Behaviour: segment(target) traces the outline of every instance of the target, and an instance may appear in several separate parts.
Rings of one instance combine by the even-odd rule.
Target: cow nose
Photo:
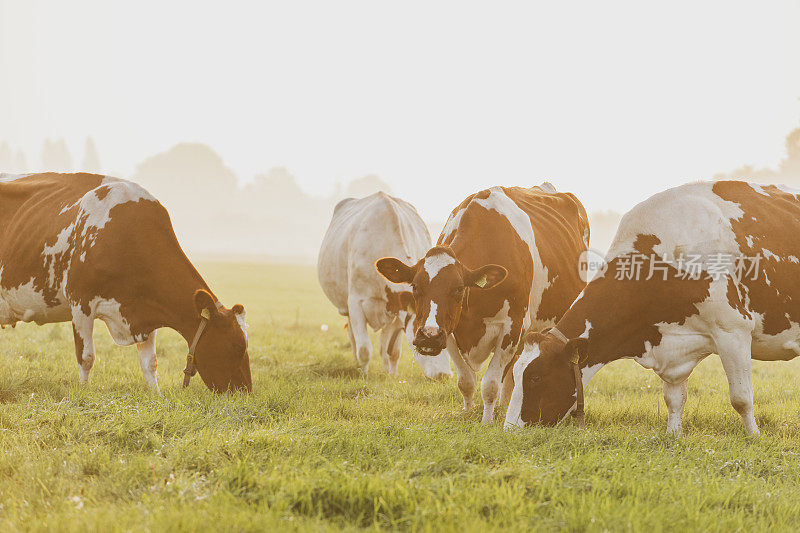
[[[441,328],[435,327],[423,327],[418,330],[413,343],[416,348],[424,355],[437,355],[444,347],[446,336],[445,332]]]

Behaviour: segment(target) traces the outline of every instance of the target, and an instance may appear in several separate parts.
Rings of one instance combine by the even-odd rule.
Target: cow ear
[[[585,364],[588,358],[588,340],[585,338],[575,338],[568,341],[564,349],[567,356],[571,361],[576,361],[582,366]]]
[[[498,285],[507,277],[507,270],[502,266],[490,264],[469,272],[466,281],[466,286],[473,286],[482,289],[489,289]]]
[[[415,272],[415,267],[408,266],[397,258],[390,257],[386,257],[376,261],[376,268],[381,275],[391,282],[396,283],[412,283]]]
[[[201,289],[196,291],[194,296],[196,309],[199,316],[208,319],[218,315],[218,311],[215,298],[206,290]]]

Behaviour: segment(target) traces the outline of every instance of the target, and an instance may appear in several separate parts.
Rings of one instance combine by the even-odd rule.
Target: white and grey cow
[[[343,316],[348,317],[348,329],[354,356],[358,365],[366,372],[371,358],[372,346],[366,327],[381,331],[381,355],[385,368],[390,375],[396,375],[404,329],[410,344],[413,337],[413,301],[409,285],[390,283],[378,273],[374,265],[378,259],[388,256],[402,257],[412,263],[417,262],[432,245],[426,225],[412,205],[400,199],[379,192],[361,199],[349,198],[342,201],[336,206],[318,256],[318,278],[325,294]],[[428,378],[449,377],[452,373],[447,355],[428,357],[414,353],[415,358]]]

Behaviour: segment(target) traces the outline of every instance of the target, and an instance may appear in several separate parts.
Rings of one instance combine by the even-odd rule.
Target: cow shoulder
[[[482,192],[470,195],[466,198],[457,206],[452,210],[437,240],[437,246],[449,246],[455,238],[465,211],[474,199],[481,193],[488,193],[488,191],[480,191]]]

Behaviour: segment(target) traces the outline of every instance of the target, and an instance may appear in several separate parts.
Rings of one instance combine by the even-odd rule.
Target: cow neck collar
[[[569,339],[559,330],[554,326],[548,330],[548,332],[565,345],[568,343]]]
[[[571,413],[578,426],[582,428],[585,427],[585,413],[583,380],[582,371],[580,363],[580,354],[576,347],[570,355],[569,363],[573,371],[574,381],[576,389],[576,409]],[[566,346],[570,340],[556,327],[552,327],[548,332]]]
[[[469,313],[469,305],[470,287],[465,285],[464,291],[461,297],[460,305],[461,309],[458,315],[458,319],[455,323],[453,327],[452,332],[454,339],[457,338],[456,332],[460,324],[462,319],[465,314]]]
[[[184,375],[183,384],[184,388],[188,387],[190,380],[197,372],[195,358],[195,353],[197,345],[205,330],[210,319],[210,312],[208,309],[204,309],[197,329],[193,339],[189,346],[188,352],[186,358],[186,365],[183,371]],[[222,309],[223,305],[217,300],[215,303],[217,309]]]
[[[198,326],[198,313],[195,302],[195,295],[198,290],[204,290],[210,293],[216,303],[218,300],[199,275],[171,289],[168,294],[161,298],[161,305],[166,316],[162,327],[168,327],[175,330],[186,340],[187,344],[191,344]]]

